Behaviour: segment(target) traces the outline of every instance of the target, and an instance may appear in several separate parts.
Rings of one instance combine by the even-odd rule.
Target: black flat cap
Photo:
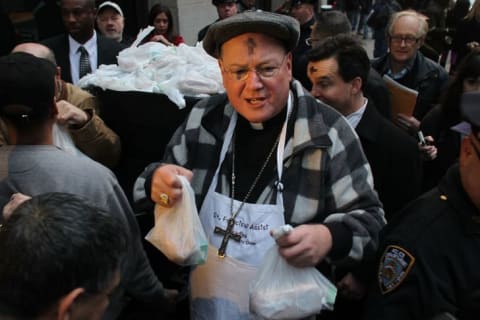
[[[0,115],[12,118],[17,118],[32,119],[44,116],[50,112],[53,104],[55,93],[55,81],[56,67],[48,60],[36,57],[30,54],[22,52],[18,52],[0,57]]]
[[[211,25],[203,41],[203,47],[208,54],[218,59],[221,45],[232,38],[245,33],[258,33],[265,34],[282,42],[286,50],[290,51],[294,49],[298,42],[300,31],[300,27],[298,21],[290,16],[262,11],[247,11],[219,21]]]

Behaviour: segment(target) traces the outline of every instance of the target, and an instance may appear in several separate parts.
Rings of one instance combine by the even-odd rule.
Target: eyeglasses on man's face
[[[279,71],[286,59],[287,55],[285,55],[282,60],[279,64],[271,63],[264,63],[259,66],[253,68],[249,68],[240,66],[234,66],[229,68],[223,67],[223,71],[229,75],[231,79],[238,81],[244,81],[249,77],[250,72],[255,72],[262,80],[266,79],[271,78],[277,75]]]
[[[390,37],[390,41],[394,44],[399,45],[405,42],[406,45],[411,46],[417,43],[420,38],[418,38],[414,36],[405,36],[395,35],[391,35]]]
[[[310,37],[305,39],[305,43],[309,46],[313,46],[314,43],[319,41],[322,39]]]

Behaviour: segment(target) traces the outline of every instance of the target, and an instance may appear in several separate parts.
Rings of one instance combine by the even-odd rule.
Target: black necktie
[[[80,51],[79,70],[79,79],[80,79],[87,74],[91,72],[91,68],[89,59],[89,55],[86,49],[82,46],[80,46],[78,50],[79,53]]]

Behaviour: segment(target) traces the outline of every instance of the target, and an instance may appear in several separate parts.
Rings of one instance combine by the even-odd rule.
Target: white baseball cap
[[[106,1],[102,3],[101,3],[98,8],[98,12],[99,14],[101,10],[105,8],[110,7],[114,9],[123,17],[124,15],[122,10],[119,5],[111,1]]]

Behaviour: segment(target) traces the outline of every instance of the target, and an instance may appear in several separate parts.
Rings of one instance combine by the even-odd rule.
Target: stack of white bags
[[[88,74],[79,81],[78,86],[83,87],[93,86],[116,91],[138,91],[164,94],[181,109],[187,105],[183,96],[199,97],[224,92],[221,75],[217,60],[207,54],[200,43],[193,47],[183,44],[176,46],[167,46],[157,42],[149,42],[137,47],[145,35],[149,33],[153,27],[149,27],[140,32],[132,46],[120,52],[118,58],[118,65],[102,65],[92,74]]]

